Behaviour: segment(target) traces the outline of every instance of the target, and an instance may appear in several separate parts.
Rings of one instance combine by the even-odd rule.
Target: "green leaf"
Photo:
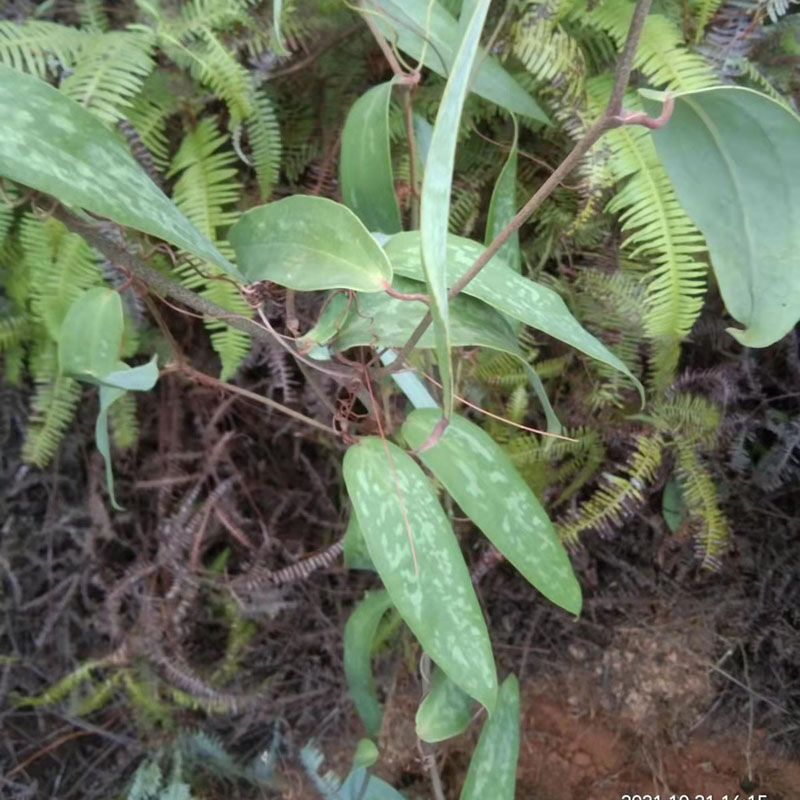
[[[517,188],[518,130],[517,118],[513,117],[514,135],[508,157],[494,186],[487,218],[485,240],[487,247],[517,213],[516,192]],[[517,230],[499,250],[498,254],[505,263],[517,272],[521,272],[521,258],[519,242],[519,234]]]
[[[543,594],[555,603],[573,614],[579,614],[581,607],[581,591],[572,569],[567,553],[545,511],[506,453],[483,429],[461,416],[455,416],[437,443],[419,454],[422,461],[442,483],[461,508],[515,567]],[[411,413],[402,427],[403,436],[413,449],[425,442],[441,418],[441,413],[434,409],[419,409]]]
[[[425,742],[434,743],[459,735],[467,728],[471,720],[472,698],[464,692],[437,666],[433,673],[431,689],[421,703],[415,718],[417,736]]]
[[[335,800],[406,800],[403,796],[387,783],[379,778],[369,775],[363,766],[352,771],[339,789],[335,796]]]
[[[117,292],[105,287],[95,287],[89,289],[72,304],[67,312],[61,327],[58,345],[59,363],[62,373],[93,382],[97,382],[114,371],[119,362],[124,324],[121,298]]]
[[[0,64],[0,171],[0,175],[54,196],[63,203],[78,207],[165,240],[235,275],[236,270],[157,187],[132,157],[123,143],[92,114],[77,103],[43,81]]]
[[[800,314],[800,118],[783,105],[758,92],[739,87],[720,87],[676,95],[673,115],[665,127],[652,132],[659,157],[674,186],[678,199],[705,237],[720,290],[728,312],[746,329],[727,329],[741,344],[751,347],[765,347],[779,340],[797,324]],[[661,97],[656,93],[646,93],[646,98]],[[651,99],[648,110],[657,108]]]
[[[468,23],[469,18],[465,18],[461,26],[443,6],[434,0],[376,0],[375,5],[381,9],[372,16],[381,32],[392,42],[396,42],[399,48],[417,60],[424,56],[423,64],[445,78],[452,73],[460,38]],[[481,51],[479,63],[471,89],[477,94],[517,114],[548,123],[548,118],[536,102],[495,59]]]
[[[98,415],[96,419],[95,432],[96,445],[104,460],[107,488],[112,507],[117,510],[123,510],[115,498],[113,474],[108,429],[108,412],[112,404],[125,395],[125,390],[112,386],[100,385],[100,403]]]
[[[458,686],[481,703],[491,712],[494,707],[497,689],[496,674],[488,633],[458,542],[429,482],[419,466],[400,447],[376,437],[366,437],[347,450],[343,465],[344,479],[374,564],[396,608],[428,654]]]
[[[352,769],[365,768],[370,767],[376,763],[379,756],[379,752],[377,746],[371,739],[364,738],[359,740],[353,759]]]
[[[134,368],[122,363],[117,364],[116,370],[101,377],[101,383],[107,386],[136,391],[148,391],[154,386],[158,378],[157,356],[153,355],[149,362]]]
[[[286,48],[281,33],[281,18],[283,10],[283,4],[282,0],[272,0],[273,10],[273,36],[275,44],[274,48],[277,55],[281,56],[285,56],[290,53]]]
[[[430,301],[430,311],[433,319],[438,364],[443,390],[444,419],[448,419],[452,413],[454,385],[451,355],[451,337],[447,290],[447,241],[452,182],[460,120],[480,42],[480,36],[488,9],[490,0],[478,0],[465,28],[462,40],[457,50],[436,117],[422,186],[420,239],[422,263]]]
[[[380,591],[368,595],[358,604],[348,619],[344,633],[344,667],[349,693],[368,732],[372,735],[377,735],[380,729],[382,712],[378,699],[371,668],[371,659],[372,647],[380,620],[393,603],[387,591]]]
[[[342,351],[355,346],[400,347],[405,343],[425,313],[426,307],[420,302],[401,300],[382,293],[358,295],[358,302],[352,304],[349,315],[335,336],[326,343]],[[518,341],[505,319],[493,309],[475,298],[460,295],[450,303],[451,341],[452,346],[483,346],[521,356]],[[403,293],[424,293],[425,284],[396,277],[392,287]],[[423,348],[433,348],[435,344],[434,333],[428,328],[417,346]]]
[[[229,239],[235,250],[239,266],[249,282],[268,280],[299,291],[345,288],[368,292],[380,291],[392,278],[391,266],[383,251],[356,215],[345,206],[328,199],[314,196],[296,195],[254,208],[242,215],[229,231]]]
[[[673,476],[665,483],[662,498],[662,516],[670,531],[676,533],[685,520],[688,514],[688,510],[682,488],[679,481]]]
[[[343,202],[357,214],[369,230],[390,233],[399,232],[402,227],[395,191],[390,149],[389,112],[392,85],[390,81],[370,89],[355,102],[348,114],[342,134],[340,166],[340,179]]]
[[[519,698],[519,686],[515,675],[509,675],[500,688],[496,710],[485,722],[477,745],[472,757],[459,800],[515,800],[516,768],[519,749],[520,727]]]
[[[498,263],[491,262],[464,288],[464,293],[479,298],[507,316],[522,322],[574,347],[580,351],[616,369],[630,377],[643,397],[642,386],[622,361],[604,346],[599,340],[584,329],[571,313],[561,297],[553,291],[523,277],[498,259]],[[385,250],[396,273],[418,280],[423,277],[419,253],[419,232],[414,231],[393,235],[385,245]],[[486,248],[471,240],[451,235],[448,239],[447,282],[451,285],[469,268]]]

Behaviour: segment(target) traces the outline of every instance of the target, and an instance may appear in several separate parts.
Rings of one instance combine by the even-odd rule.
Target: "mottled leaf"
[[[510,675],[501,685],[495,712],[485,721],[481,735],[472,757],[459,800],[515,800],[516,771],[520,733],[519,686],[515,675]]]
[[[436,667],[433,673],[430,690],[423,700],[418,709],[415,720],[417,737],[426,742],[435,743],[459,735],[467,728],[471,720],[472,698],[461,690],[442,670]]]
[[[680,203],[705,236],[715,275],[727,310],[745,329],[731,328],[727,331],[746,347],[767,347],[787,334],[800,319],[800,133],[800,117],[780,103],[753,90],[737,87],[720,87],[676,95],[674,113],[666,126],[652,132],[657,153],[673,184]],[[648,101],[649,110],[657,108],[657,102]]]
[[[622,361],[610,351],[595,337],[584,329],[571,313],[561,297],[555,292],[519,275],[495,255],[499,263],[490,263],[464,288],[464,293],[479,298],[507,316],[520,321],[574,347],[580,351],[626,374],[643,394],[642,386]],[[395,273],[417,280],[422,279],[423,273],[419,253],[419,232],[414,231],[393,235],[384,246]],[[471,240],[451,235],[448,239],[447,281],[450,286],[471,266],[484,250],[483,246]]]
[[[79,207],[123,225],[145,232],[182,248],[232,274],[237,274],[235,269],[158,188],[132,157],[123,143],[92,114],[77,103],[38,78],[0,65],[0,175],[54,196],[63,203]]]
[[[369,230],[390,233],[400,232],[402,226],[395,191],[390,149],[389,110],[392,82],[387,82],[370,89],[356,101],[349,111],[342,134],[341,151],[339,170],[343,202],[358,216]]]
[[[342,351],[354,346],[369,345],[384,347],[400,347],[405,343],[426,312],[424,303],[401,300],[382,293],[373,293],[359,296],[336,336],[325,343]],[[456,346],[484,346],[516,355],[520,354],[519,344],[508,324],[495,310],[472,297],[464,296],[451,300],[451,345]],[[395,278],[392,288],[405,293],[424,293],[426,285],[406,279]],[[420,340],[418,347],[431,348],[435,346],[434,332],[429,329]]]
[[[437,358],[443,393],[444,418],[449,418],[453,407],[454,380],[451,355],[451,337],[447,290],[447,241],[452,182],[460,120],[480,42],[480,36],[489,6],[490,0],[478,0],[471,16],[464,26],[463,37],[456,52],[435,120],[422,187],[420,217],[420,239],[422,264],[429,297],[429,309],[433,319]]]
[[[497,692],[496,674],[487,629],[457,540],[428,479],[412,458],[394,444],[375,437],[367,437],[349,448],[344,458],[343,471],[346,486],[375,566],[398,611],[429,655],[457,685],[492,712]]]
[[[581,591],[565,549],[545,511],[506,453],[483,429],[461,416],[455,416],[437,443],[419,454],[424,463],[442,483],[461,508],[515,567],[543,594],[553,602],[574,614],[579,614],[581,607]],[[413,449],[425,442],[441,418],[441,413],[434,409],[419,409],[411,413],[402,427],[403,436]]]
[[[673,476],[665,483],[662,498],[662,516],[669,529],[672,533],[676,533],[686,519],[688,512],[683,492],[679,481]]]
[[[486,225],[485,243],[487,247],[512,219],[518,211],[516,198],[518,151],[518,125],[514,117],[514,135],[507,159],[496,181],[490,202]],[[519,234],[517,230],[498,251],[499,258],[517,272],[521,272],[521,258],[519,242]],[[493,268],[487,264],[487,269]]]
[[[464,18],[461,26],[443,6],[435,0],[375,0],[374,5],[381,9],[372,16],[381,31],[391,42],[397,42],[398,47],[414,59],[424,58],[424,65],[443,77],[451,75],[459,42],[471,16]],[[481,51],[477,70],[470,88],[478,95],[515,113],[543,122],[548,122],[547,116],[536,102],[495,59]]]
[[[377,696],[371,666],[372,645],[381,619],[392,604],[389,594],[385,590],[366,595],[359,603],[351,614],[345,626],[344,637],[344,667],[349,693],[368,732],[376,736],[380,729],[382,712]]]
[[[249,282],[268,280],[299,291],[345,288],[368,292],[378,291],[393,278],[391,267],[383,251],[356,215],[345,206],[328,199],[314,196],[296,195],[254,208],[243,214],[229,232],[229,239],[234,248],[240,268]]]

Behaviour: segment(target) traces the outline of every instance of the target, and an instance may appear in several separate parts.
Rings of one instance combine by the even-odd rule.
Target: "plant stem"
[[[80,217],[62,207],[57,207],[52,216],[83,237],[85,241],[108,258],[114,265],[128,273],[157,294],[181,303],[204,317],[221,320],[230,326],[251,336],[256,340],[272,345],[277,341],[297,359],[303,358],[294,349],[256,321],[230,311],[172,280],[148,265],[143,259],[120,246],[102,233],[95,224]],[[311,366],[342,381],[351,382],[355,373],[350,369],[334,362],[311,362]]]
[[[637,117],[626,118],[621,116],[623,97],[629,82],[637,46],[652,0],[637,0],[624,46],[617,65],[612,93],[603,114],[589,128],[561,163],[510,222],[505,226],[473,264],[448,290],[448,299],[455,297],[486,265],[508,240],[528,219],[577,165],[580,160],[607,131],[625,124],[642,124],[642,120]],[[397,360],[384,372],[389,373],[402,368],[408,356],[432,322],[432,315],[428,312],[420,322],[406,343],[397,353]]]

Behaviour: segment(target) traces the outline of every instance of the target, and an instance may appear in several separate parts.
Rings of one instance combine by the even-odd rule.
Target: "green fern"
[[[73,67],[88,36],[84,31],[46,21],[30,21],[23,23],[0,20],[0,62],[19,70],[44,78]]]
[[[133,393],[127,392],[114,403],[109,410],[109,419],[113,441],[116,447],[125,449],[133,447],[137,443],[139,435],[139,424],[137,416],[137,401]]]
[[[143,31],[113,31],[92,34],[85,43],[74,71],[61,83],[60,90],[89,110],[109,126],[124,116],[123,109],[127,108],[142,89],[143,83],[155,66],[152,56],[153,36]]]
[[[681,31],[672,21],[663,15],[651,13],[647,16],[634,59],[634,68],[642,72],[654,86],[675,91],[690,91],[715,85],[716,80],[711,69],[704,59],[686,48]],[[587,0],[578,0],[570,12],[570,18],[575,24],[604,31],[612,38],[620,51],[623,47],[633,13],[634,3],[629,0],[603,0],[591,9]]]
[[[577,509],[558,522],[556,527],[563,540],[570,544],[576,544],[582,532],[592,530],[601,534],[610,534],[624,522],[644,501],[644,490],[652,480],[662,458],[664,442],[660,434],[642,434],[637,437],[634,450],[625,468],[625,476],[606,472],[603,476],[603,484]]]
[[[94,32],[107,32],[110,27],[109,18],[105,6],[104,0],[78,0],[77,5],[77,11],[80,22],[82,28]]]
[[[215,242],[223,253],[232,260],[234,255],[229,245],[220,241],[220,230],[229,227],[238,217],[238,212],[229,208],[238,201],[241,187],[236,178],[236,156],[232,151],[222,148],[227,144],[229,137],[219,132],[213,120],[207,119],[200,122],[193,131],[187,134],[173,160],[168,176],[179,175],[173,193],[174,202],[206,237]],[[202,294],[235,314],[248,316],[251,312],[238,290],[220,271],[208,265],[204,266],[205,273],[201,273],[192,261],[179,268],[179,274],[185,285],[201,290]],[[206,325],[210,332],[212,344],[222,360],[221,378],[226,379],[234,373],[248,352],[250,340],[247,335],[217,320],[208,320]]]
[[[51,461],[75,415],[81,395],[81,387],[75,379],[61,375],[58,370],[57,357],[55,344],[47,341],[35,349],[31,357],[30,365],[36,384],[22,450],[23,460],[40,468],[44,468]]]
[[[265,90],[259,90],[254,94],[253,111],[246,121],[246,125],[251,149],[253,166],[255,170],[261,197],[264,202],[268,201],[280,177],[281,155],[281,132],[273,101]]]

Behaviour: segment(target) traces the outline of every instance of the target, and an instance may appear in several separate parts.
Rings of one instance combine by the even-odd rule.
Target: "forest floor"
[[[302,580],[274,588],[235,591],[247,639],[229,675],[220,663],[229,631],[223,598],[255,561],[277,569],[331,545],[343,534],[346,518],[336,447],[250,405],[170,375],[144,403],[140,444],[135,452],[116,459],[117,487],[127,509],[112,516],[105,501],[101,460],[92,445],[93,407],[87,402],[54,467],[43,473],[20,464],[19,449],[25,418],[25,396],[2,387],[3,442],[0,452],[0,557],[5,606],[0,641],[0,795],[5,799],[111,800],[120,796],[137,766],[179,730],[203,730],[218,737],[232,757],[243,763],[277,742],[278,780],[274,791],[239,787],[236,798],[317,799],[297,760],[298,749],[312,739],[326,756],[326,767],[345,775],[362,730],[347,694],[342,663],[342,630],[350,610],[377,578],[369,572],[347,571],[338,559]],[[488,618],[500,674],[520,675],[524,701],[517,798],[521,800],[622,800],[624,794],[729,797],[793,800],[800,796],[800,529],[797,489],[787,486],[767,494],[745,479],[730,484],[724,506],[733,525],[732,544],[718,571],[701,570],[691,539],[669,534],[661,519],[658,493],[611,537],[587,536],[572,556],[586,598],[578,621],[547,604],[507,563],[493,566],[476,585]],[[197,674],[216,681],[220,704],[230,696],[246,699],[216,713],[177,707],[155,725],[119,687],[92,713],[76,714],[75,698],[37,707],[19,706],[19,698],[38,695],[87,660],[111,657],[99,676],[110,679],[120,663],[163,699],[165,685],[203,694]],[[408,643],[379,657],[375,676],[385,707],[378,772],[411,799],[433,797],[412,726],[422,687],[406,665],[416,657]],[[181,508],[196,488],[194,524],[186,524],[186,550],[180,561],[206,577],[171,610],[160,539],[181,520]],[[470,732],[435,749],[448,800],[457,798],[478,724]],[[485,546],[466,524],[455,525],[470,564],[479,564]],[[235,486],[220,515],[202,513],[213,487]],[[231,797],[230,787],[210,782],[203,797]],[[224,554],[223,575],[207,566]],[[244,370],[244,385],[259,386]]]

